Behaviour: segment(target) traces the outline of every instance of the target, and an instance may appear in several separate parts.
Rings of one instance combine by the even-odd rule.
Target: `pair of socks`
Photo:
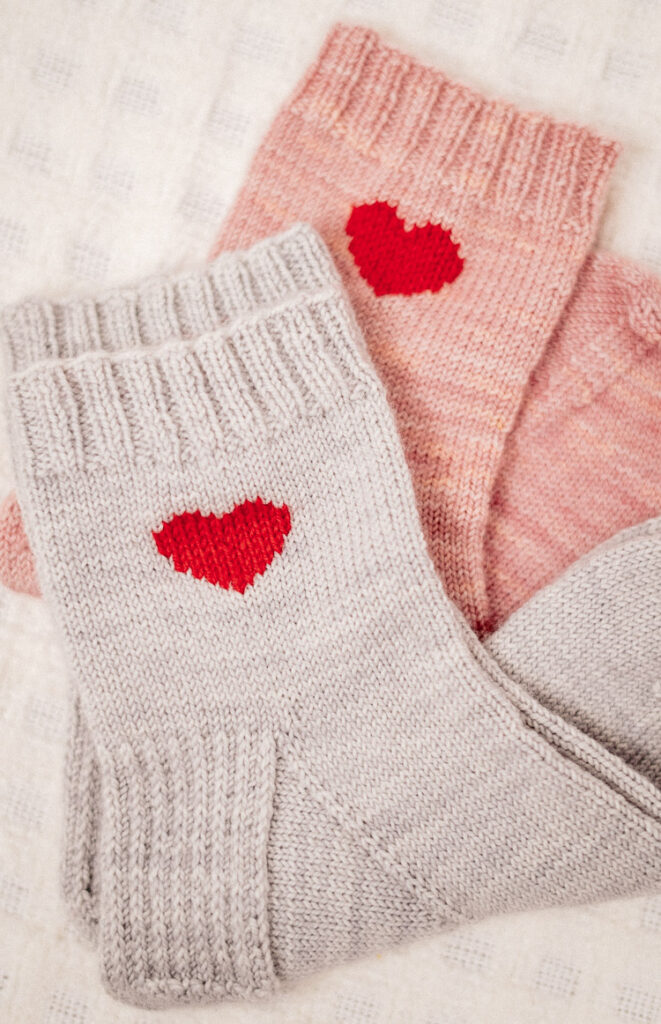
[[[19,497],[39,575],[63,638],[80,713],[95,756],[87,765],[100,812],[91,874],[98,915],[98,944],[105,984],[119,998],[148,1006],[271,993],[281,980],[425,933],[501,911],[564,904],[652,890],[661,883],[661,793],[646,772],[534,698],[527,681],[505,673],[449,600],[429,556],[398,431],[329,254],[313,230],[300,225],[247,251],[223,255],[205,271],[67,304],[28,302],[4,314],[3,335],[8,356],[10,430]]]
[[[615,257],[588,254],[616,148],[588,132],[487,100],[381,43],[373,32],[340,26],[332,32],[320,57],[265,139],[216,248],[234,248],[302,217],[311,221],[330,245],[394,409],[410,467],[427,544],[449,594],[482,633],[498,627],[516,607],[580,555],[622,527],[661,511],[661,482],[656,455],[660,400],[661,358],[657,327],[661,296],[658,282]],[[76,698],[69,742],[64,887],[68,904],[89,932],[98,917],[95,856],[99,811],[98,769],[93,748]],[[615,658],[613,687],[586,696],[599,706],[587,721],[572,704],[559,711],[603,743],[613,729],[611,750],[631,756],[629,734],[617,737],[621,717],[604,720],[631,695],[630,675]],[[36,573],[15,498],[10,498],[0,528],[0,554],[11,552],[3,577],[37,592]],[[583,662],[568,656],[562,675],[570,688],[584,677]],[[529,650],[536,629],[514,627],[514,647]],[[592,657],[596,673],[603,673],[602,653],[610,648],[602,643]],[[576,619],[591,632],[589,607]],[[640,712],[642,696],[637,689],[632,713]],[[572,621],[557,624],[562,639]]]
[[[238,246],[304,215],[316,225],[331,246],[397,416],[429,550],[452,598],[481,632],[490,631],[573,560],[618,529],[660,512],[661,482],[656,455],[661,411],[660,284],[625,262],[604,254],[587,256],[615,148],[587,132],[484,99],[380,43],[374,33],[340,27],[332,32],[321,56],[266,138],[217,246]],[[655,753],[645,658],[653,662],[652,635],[635,643],[642,662],[628,666],[602,637],[590,659],[596,675],[589,692],[576,692],[588,652],[570,642],[559,678],[573,695],[558,702],[539,665],[534,673],[517,671],[516,652],[545,651],[535,638],[548,631],[522,618],[512,627],[508,671],[545,703],[634,766],[650,772]],[[101,797],[96,756],[77,696],[73,702],[68,760],[64,888],[68,904],[89,932],[99,917],[96,855]],[[34,561],[13,496],[0,523],[0,570],[11,584],[38,593]],[[569,575],[556,592],[577,612],[576,625],[592,636],[595,618],[582,598],[583,579]],[[575,623],[556,619],[550,633],[564,643]],[[636,745],[628,719],[651,716]],[[597,621],[627,623],[619,607]],[[402,230],[401,211],[413,221],[435,223]],[[600,685],[608,665],[612,683]],[[624,634],[612,627],[618,645]]]
[[[319,58],[264,140],[243,190],[219,237],[216,251],[244,246],[301,219],[313,224],[332,250],[397,418],[431,555],[453,599],[481,635],[495,630],[525,599],[614,532],[661,513],[661,476],[657,455],[661,436],[661,283],[628,263],[604,253],[587,257],[616,147],[587,132],[483,98],[381,43],[373,32],[339,26],[331,34]],[[13,587],[38,594],[38,583],[14,495],[0,517],[0,578]]]

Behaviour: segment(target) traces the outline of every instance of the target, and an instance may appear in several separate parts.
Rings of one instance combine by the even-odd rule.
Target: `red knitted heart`
[[[382,201],[353,207],[346,226],[346,233],[352,237],[349,247],[361,275],[372,288],[377,296],[392,294],[410,295],[427,291],[438,292],[444,284],[453,282],[462,271],[464,260],[458,255],[459,247],[452,240],[450,232],[438,224],[415,225],[408,231],[397,213],[397,207]]]
[[[159,553],[172,560],[174,569],[182,573],[191,572],[196,579],[204,579],[227,590],[233,589],[242,594],[253,583],[256,576],[264,573],[276,555],[282,552],[285,539],[291,528],[289,508],[285,505],[277,507],[270,502],[265,503],[259,497],[254,501],[247,500],[219,518],[213,514],[204,516],[199,510],[175,515],[153,534]]]

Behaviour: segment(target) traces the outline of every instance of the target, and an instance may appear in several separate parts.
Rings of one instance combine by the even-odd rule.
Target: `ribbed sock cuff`
[[[338,279],[330,255],[318,235],[305,224],[295,224],[291,229],[242,251],[223,253],[207,266],[190,272],[148,278],[136,286],[114,289],[96,296],[59,302],[28,299],[4,311],[1,324],[8,351],[10,372],[18,373],[41,361],[71,359],[90,353],[118,354],[138,348],[153,348],[166,342],[189,341],[212,331],[231,329],[233,324],[277,306],[326,289],[338,289]]]
[[[228,253],[198,273],[149,280],[136,289],[115,291],[97,299],[83,299],[62,304],[28,301],[5,312],[2,323],[10,364],[10,409],[15,448],[21,450],[24,470],[36,477],[104,468],[126,468],[127,463],[144,461],[171,464],[207,457],[277,433],[302,417],[313,416],[378,387],[374,373],[360,354],[361,340],[333,263],[321,239],[307,226],[299,225],[244,252]]]
[[[401,171],[412,183],[424,178],[425,187],[442,187],[530,219],[550,231],[567,228],[583,229],[593,224],[602,203],[607,179],[619,149],[616,144],[583,127],[560,122],[541,113],[523,112],[508,102],[488,99],[473,90],[451,80],[442,73],[383,43],[373,30],[337,24],[330,33],[318,59],[305,78],[293,100],[292,109],[305,118],[323,124],[360,153]]]
[[[64,847],[62,861],[62,888],[67,908],[80,932],[91,942],[96,942],[99,910],[99,880],[97,874],[98,832],[100,824],[101,798],[98,765],[91,737],[84,721],[78,697],[74,693],[71,700],[66,758]]]
[[[113,994],[140,1005],[155,1007],[169,1004],[266,995],[278,986],[271,954],[268,915],[267,847],[275,782],[275,743],[270,731],[255,723],[231,723],[193,737],[189,732],[122,748],[102,759],[101,772],[104,813],[101,829],[101,891],[100,944],[105,982]]]

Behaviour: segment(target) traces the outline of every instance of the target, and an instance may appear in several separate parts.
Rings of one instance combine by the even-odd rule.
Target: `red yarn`
[[[415,225],[407,231],[403,221],[397,214],[397,207],[381,201],[353,207],[346,225],[346,233],[352,237],[349,247],[361,275],[370,285],[377,296],[389,294],[410,295],[427,291],[438,292],[444,284],[453,282],[462,271],[464,261],[458,254],[459,247],[452,240],[450,233],[439,224]]]
[[[176,515],[153,534],[159,553],[172,560],[175,571],[183,573],[190,572],[197,579],[204,579],[227,590],[233,589],[242,594],[253,583],[256,576],[263,574],[276,555],[282,553],[285,538],[291,529],[290,514],[287,505],[276,507],[271,502],[265,503],[259,497],[254,501],[247,500],[219,518],[213,514],[203,516],[199,510]]]

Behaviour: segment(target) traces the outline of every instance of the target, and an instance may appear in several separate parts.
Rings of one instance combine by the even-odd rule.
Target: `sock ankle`
[[[661,281],[632,264],[608,253],[590,255],[581,271],[576,288],[528,386],[517,422],[507,440],[493,493],[485,546],[485,563],[490,612],[489,630],[496,629],[512,612],[577,559],[619,531],[658,515],[661,508],[661,469],[658,455],[661,448]]]
[[[661,518],[624,530],[570,567],[558,580],[542,589],[485,641],[486,648],[511,679],[551,712],[565,720],[622,760],[657,789],[661,788],[661,724],[658,712],[658,679],[661,674],[661,637],[657,626],[661,588]],[[75,824],[69,856],[64,860],[70,875],[65,891],[70,912],[79,919],[86,934],[93,932],[98,915],[98,894],[93,862],[97,843],[99,793],[93,774],[83,766],[93,758],[90,739],[81,716],[73,715],[70,763],[78,762],[78,784],[69,783],[71,816]]]
[[[119,997],[150,1006],[271,991],[278,980],[454,923],[501,911],[640,892],[658,882],[661,800],[644,778],[531,699],[497,668],[444,594],[426,552],[403,455],[381,387],[362,357],[356,327],[322,244],[302,227],[246,253],[227,255],[205,273],[70,305],[24,304],[4,320],[11,360],[10,419],[19,491],[44,586],[65,641],[86,725],[97,755],[101,801],[99,944],[106,984]],[[145,317],[161,327],[144,336]]]

